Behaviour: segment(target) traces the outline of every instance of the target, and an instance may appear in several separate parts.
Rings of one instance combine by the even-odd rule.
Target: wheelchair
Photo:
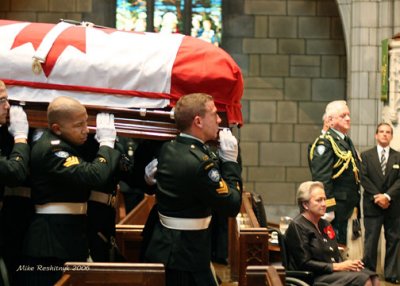
[[[287,270],[289,262],[288,257],[284,236],[279,229],[273,228],[266,228],[271,235],[274,232],[276,232],[278,236],[278,243],[280,248],[280,252],[282,263],[282,265],[285,269],[285,275],[286,273],[285,279],[286,285],[291,286],[309,286],[314,284],[314,277],[312,272],[308,271]]]

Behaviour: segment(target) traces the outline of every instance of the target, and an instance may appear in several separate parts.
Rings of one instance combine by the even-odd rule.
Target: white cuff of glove
[[[107,146],[113,149],[114,149],[115,141],[103,141],[99,143],[99,146]]]

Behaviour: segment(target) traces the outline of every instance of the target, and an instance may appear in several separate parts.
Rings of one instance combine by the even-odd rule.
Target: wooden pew
[[[64,273],[62,277],[54,286],[80,286],[93,285],[124,286],[165,286],[165,270],[162,264],[129,263],[99,263],[77,262],[67,262],[64,266]]]
[[[269,263],[268,243],[269,235],[266,228],[260,227],[253,210],[251,200],[251,194],[247,192],[243,192],[242,199],[242,204],[240,212],[236,218],[229,218],[229,262],[231,270],[231,279],[234,281],[239,281],[239,285],[244,286],[253,284],[247,284],[246,279],[246,268],[250,265],[268,265]]]
[[[268,266],[262,265],[264,266],[248,266],[246,269],[246,281],[247,285],[256,286],[279,286],[286,285],[285,278],[285,271],[284,267],[280,266]]]
[[[155,196],[145,195],[144,199],[116,225],[116,241],[119,248],[122,254],[126,258],[128,262],[139,262],[139,257],[141,248],[142,238],[142,232],[145,224],[147,220],[148,215],[153,206],[155,202]]]

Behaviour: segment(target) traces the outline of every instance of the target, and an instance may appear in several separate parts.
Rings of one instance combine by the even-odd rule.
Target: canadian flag
[[[242,124],[241,105],[240,101],[243,91],[243,81],[240,69],[231,57],[223,50],[199,39],[179,34],[144,33],[126,32],[108,28],[99,28],[95,26],[78,26],[62,22],[58,24],[34,23],[5,20],[0,20],[0,77],[8,86],[9,97],[12,99],[31,102],[49,102],[55,97],[62,95],[75,97],[85,104],[103,106],[134,108],[162,108],[174,105],[181,95],[196,92],[204,92],[212,95],[219,110],[227,112],[229,124]]]

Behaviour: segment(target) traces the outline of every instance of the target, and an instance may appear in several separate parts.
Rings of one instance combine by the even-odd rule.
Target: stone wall
[[[6,19],[35,22],[58,23],[60,19],[67,19],[79,21],[89,21],[101,25],[113,27],[115,26],[115,0],[0,0],[0,17]]]
[[[297,185],[305,180],[311,179],[307,158],[307,146],[320,133],[323,111],[328,101],[346,98],[346,52],[341,22],[337,5],[334,0],[321,1],[228,1],[230,7],[224,11],[224,36],[222,45],[235,59],[242,68],[245,81],[245,89],[242,103],[245,121],[245,125],[239,131],[243,160],[243,173],[246,189],[260,193],[263,197],[269,218],[276,221],[278,216],[288,213],[293,215],[298,212],[294,202]]]

